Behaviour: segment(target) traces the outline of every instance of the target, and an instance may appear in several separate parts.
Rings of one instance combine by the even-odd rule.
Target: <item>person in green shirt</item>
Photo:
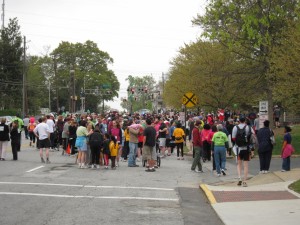
[[[17,147],[16,145],[17,151],[20,151],[21,143],[21,133],[24,128],[24,124],[22,119],[21,119],[19,114],[16,114],[16,116],[13,121],[17,121],[18,123],[18,133],[19,141]]]
[[[217,127],[218,132],[214,133],[212,140],[212,147],[214,154],[214,158],[216,166],[217,174],[219,176],[221,175],[221,171],[224,176],[226,175],[225,171],[226,157],[226,149],[228,149],[228,138],[226,134],[222,131],[224,129],[223,128],[222,124],[218,124]]]

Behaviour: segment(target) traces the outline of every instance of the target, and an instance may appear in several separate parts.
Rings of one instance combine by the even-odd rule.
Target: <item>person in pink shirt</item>
[[[203,152],[202,156],[203,162],[210,161],[211,159],[211,140],[213,135],[211,131],[211,128],[209,124],[205,124],[202,131],[201,130],[201,135],[203,146]]]
[[[117,162],[116,166],[119,166],[119,162],[120,156],[122,153],[122,148],[121,144],[122,138],[122,132],[119,122],[117,120],[113,120],[112,122],[112,126],[110,130],[111,137],[112,136],[114,136],[116,140],[119,145],[119,148],[117,156]]]

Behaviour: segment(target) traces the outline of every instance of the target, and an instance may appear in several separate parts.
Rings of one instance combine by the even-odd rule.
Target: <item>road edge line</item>
[[[199,186],[205,194],[208,199],[210,203],[210,204],[214,204],[217,203],[215,198],[213,194],[208,188],[206,184],[200,184]]]

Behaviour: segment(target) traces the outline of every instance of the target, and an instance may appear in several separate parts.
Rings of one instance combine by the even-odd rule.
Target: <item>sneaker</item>
[[[226,177],[226,174],[223,168],[221,171],[224,177],[225,175]]]
[[[45,161],[42,157],[41,159],[41,163],[45,163]]]
[[[127,162],[126,158],[125,160],[124,158],[123,162]]]
[[[247,187],[248,186],[246,182],[242,182],[242,186],[245,187]]]
[[[180,160],[180,157],[177,157],[177,160]]]
[[[243,185],[242,184],[242,181],[240,179],[237,184],[239,186]]]
[[[286,170],[282,169],[281,172],[286,172]]]
[[[100,169],[100,165],[96,165],[96,169]]]
[[[47,159],[46,162],[46,164],[50,164],[51,163],[49,159]]]
[[[196,170],[193,170],[197,173],[203,173],[203,170],[194,169]]]
[[[218,173],[217,176],[220,177],[222,175]]]
[[[139,162],[140,162],[140,158],[135,159]]]
[[[265,174],[268,174],[270,172],[268,171],[264,171]]]
[[[259,174],[264,174],[264,171],[259,171]]]
[[[181,157],[181,160],[184,160],[184,157]]]

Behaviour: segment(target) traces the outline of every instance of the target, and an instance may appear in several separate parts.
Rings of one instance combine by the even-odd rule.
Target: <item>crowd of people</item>
[[[106,169],[110,167],[114,170],[118,167],[120,161],[127,162],[128,167],[138,167],[138,161],[143,161],[147,172],[153,172],[159,167],[157,153],[160,159],[171,156],[176,149],[177,160],[184,160],[184,145],[188,142],[188,148],[193,151],[193,161],[191,170],[199,173],[203,172],[202,163],[212,162],[212,169],[216,172],[216,176],[226,175],[226,157],[235,154],[237,161],[238,185],[247,186],[248,162],[254,155],[254,149],[258,152],[260,163],[260,173],[268,173],[272,156],[274,133],[269,127],[270,121],[264,121],[264,127],[259,128],[259,114],[252,116],[227,114],[223,112],[219,114],[188,114],[186,121],[182,121],[179,115],[174,113],[156,114],[119,114],[115,112],[104,115],[94,113],[81,115],[68,115],[64,117],[60,114],[55,118],[53,114],[42,117],[36,121],[35,117],[26,117],[22,120],[18,115],[9,127],[6,123],[5,118],[1,119],[0,130],[0,152],[1,160],[5,160],[8,142],[11,141],[13,160],[18,160],[18,154],[21,144],[21,131],[24,130],[25,138],[29,140],[29,146],[35,147],[39,150],[42,163],[50,163],[49,150],[55,151],[62,147],[63,154],[76,156],[79,169],[90,168],[99,169],[101,165]],[[290,127],[285,127],[284,142],[282,146],[282,172],[290,170],[290,156],[294,150],[291,144],[292,140]]]

